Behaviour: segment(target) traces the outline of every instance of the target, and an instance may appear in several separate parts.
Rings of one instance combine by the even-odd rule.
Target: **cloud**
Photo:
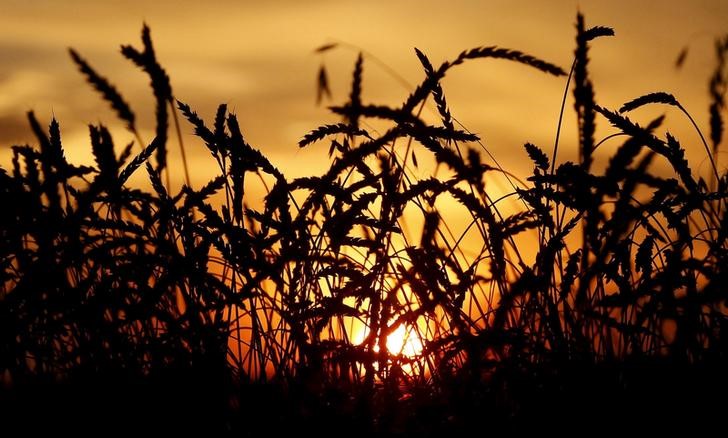
[[[54,94],[56,80],[51,74],[32,70],[19,70],[10,73],[0,80],[0,115],[5,115],[17,112],[20,108],[32,106],[32,103],[45,97],[46,98]]]
[[[28,125],[27,119],[21,115],[0,116],[0,149],[4,151],[14,144],[24,144],[32,141],[32,135]]]

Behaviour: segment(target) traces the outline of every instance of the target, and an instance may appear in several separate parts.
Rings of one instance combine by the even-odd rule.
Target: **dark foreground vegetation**
[[[708,175],[697,175],[686,162],[685,147],[662,126],[663,116],[639,125],[626,115],[639,107],[659,105],[693,120],[676,98],[664,92],[648,93],[615,110],[598,105],[587,67],[591,42],[614,34],[608,27],[587,28],[579,15],[574,62],[569,71],[518,51],[486,46],[469,50],[438,66],[417,50],[425,76],[399,107],[383,106],[362,102],[363,57],[356,62],[348,102],[332,108],[342,123],[318,127],[302,139],[301,147],[320,141],[329,147],[330,167],[322,175],[289,179],[243,137],[236,117],[221,104],[213,121],[205,122],[173,93],[168,76],[158,62],[147,27],[142,32],[142,49],[123,45],[121,53],[149,76],[156,103],[156,134],[151,143],[142,143],[133,112],[119,92],[76,51],[70,54],[84,76],[116,112],[137,141],[116,146],[106,126],[89,126],[94,166],[76,166],[65,159],[58,122],[46,127],[31,113],[27,114],[38,145],[13,147],[13,162],[0,172],[0,322],[1,428],[19,433],[74,431],[102,436],[123,433],[283,434],[346,435],[451,435],[508,431],[590,435],[597,432],[672,431],[674,427],[722,428],[728,387],[727,354],[728,177],[715,163],[722,138],[728,38],[716,41],[718,62],[712,79],[709,135],[699,144],[711,165]],[[505,60],[563,80],[578,117],[578,163],[558,160],[558,137],[548,150],[526,143],[524,153],[534,162],[524,184],[483,154],[483,144],[452,117],[440,81],[453,69],[480,58]],[[170,191],[167,149],[178,142],[184,159],[181,133],[192,130],[219,166],[219,175],[203,186]],[[399,330],[423,344],[412,353],[393,351],[386,341]],[[487,185],[490,177],[509,182],[512,191],[495,196]],[[612,136],[595,139],[596,122],[613,125]],[[593,165],[596,148],[611,150],[605,166]],[[439,122],[427,123],[421,112],[431,106]],[[425,162],[437,169],[429,178],[418,177]],[[249,195],[254,184],[267,190],[263,200]],[[466,227],[456,230],[449,217],[467,217]],[[526,256],[525,245],[537,246],[536,255]]]

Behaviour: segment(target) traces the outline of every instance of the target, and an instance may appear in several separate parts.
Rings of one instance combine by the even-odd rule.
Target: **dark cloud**
[[[64,61],[67,56],[65,52],[57,50],[57,48],[50,46],[11,41],[0,41],[0,60],[3,60],[0,64],[0,71],[8,71],[29,66],[47,65],[50,66],[57,65],[58,62]]]
[[[21,114],[16,116],[0,116],[0,148],[4,149],[15,144],[26,144],[32,142],[33,137],[28,125],[27,119]]]

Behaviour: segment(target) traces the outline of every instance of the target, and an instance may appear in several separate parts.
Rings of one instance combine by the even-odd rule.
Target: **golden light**
[[[388,336],[386,344],[390,354],[395,355],[401,355],[409,357],[417,356],[421,354],[423,349],[422,341],[414,329],[410,328],[407,330],[404,325],[400,325],[395,331]]]
[[[422,340],[413,327],[407,327],[401,324],[397,329],[388,336],[386,344],[388,352],[394,356],[416,357],[422,354],[423,348]],[[359,345],[364,342],[368,334],[368,329],[363,329],[358,332],[354,339],[354,344]],[[375,353],[379,351],[379,347],[375,344],[374,349]]]

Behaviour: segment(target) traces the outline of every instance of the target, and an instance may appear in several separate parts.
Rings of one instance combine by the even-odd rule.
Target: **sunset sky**
[[[713,65],[712,38],[728,31],[728,2],[716,0],[689,1],[503,1],[272,1],[106,1],[0,0],[0,162],[7,163],[10,144],[33,142],[24,117],[31,108],[45,124],[54,115],[60,121],[68,155],[76,162],[90,159],[86,124],[102,122],[113,126],[120,146],[131,139],[106,105],[77,72],[67,53],[68,46],[77,49],[91,64],[118,87],[144,122],[145,139],[150,139],[153,104],[145,76],[120,56],[118,46],[130,43],[138,46],[143,21],[151,27],[157,54],[170,75],[176,98],[188,103],[209,121],[218,103],[226,103],[239,115],[246,139],[292,176],[323,170],[326,145],[316,145],[300,151],[295,144],[310,129],[335,120],[323,106],[315,107],[315,78],[320,62],[325,62],[330,74],[335,104],[346,100],[356,50],[343,47],[320,56],[312,52],[324,43],[343,42],[367,51],[413,86],[424,77],[413,48],[421,48],[436,65],[471,47],[493,45],[521,50],[557,64],[568,71],[572,59],[575,15],[581,9],[589,25],[613,26],[618,37],[593,42],[592,73],[599,103],[612,108],[649,91],[672,91],[703,127],[707,125],[707,80]],[[485,144],[505,166],[526,171],[522,144],[528,140],[551,151],[565,79],[546,76],[523,66],[497,61],[477,61],[453,71],[443,83],[454,116],[483,138]],[[364,59],[364,100],[380,103],[402,102],[410,90],[371,59]],[[680,134],[698,168],[704,155],[694,133],[677,113],[669,111],[670,130]],[[210,178],[204,149],[193,145],[191,151],[195,181]],[[571,117],[567,116],[564,159],[575,155],[567,149],[576,129]],[[678,52],[688,44],[691,52],[682,71],[672,68]],[[182,130],[191,138],[191,128],[186,124]]]

